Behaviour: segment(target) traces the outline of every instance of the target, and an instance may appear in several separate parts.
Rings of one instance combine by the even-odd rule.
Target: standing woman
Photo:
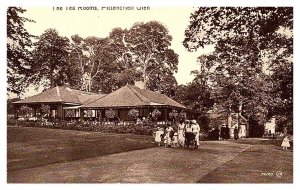
[[[200,142],[199,143],[200,138],[199,140],[200,136],[200,127],[198,123],[197,124],[196,120],[192,120],[192,131],[195,135],[195,139],[196,143],[195,149],[198,149]]]
[[[184,140],[185,142],[184,133],[184,128],[185,124],[183,121],[180,125],[179,123],[178,130],[178,143],[180,147],[184,147]]]
[[[169,148],[171,146],[172,136],[173,138],[174,132],[174,131],[170,124],[168,124],[168,126],[166,130],[166,144]]]
[[[159,147],[161,145],[162,137],[162,136],[164,133],[163,129],[159,127],[158,127],[156,132],[155,133],[155,141]]]

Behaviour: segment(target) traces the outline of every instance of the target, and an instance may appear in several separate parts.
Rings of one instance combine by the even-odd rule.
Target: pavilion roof
[[[83,105],[82,107],[91,108],[100,108],[123,107],[132,107],[151,106],[155,107],[156,106],[163,106],[176,107],[186,109],[186,107],[163,94],[156,92],[148,90],[138,88],[138,87],[131,85],[127,85],[107,95],[92,102]]]
[[[16,104],[40,104],[59,103],[73,105],[81,105],[95,100],[99,98],[105,96],[103,95],[97,94],[83,91],[77,90],[72,89],[66,86],[57,86],[50,89],[44,91],[36,95],[14,102]]]

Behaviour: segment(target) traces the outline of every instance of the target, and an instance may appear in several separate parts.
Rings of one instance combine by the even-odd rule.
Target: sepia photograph
[[[201,6],[179,7],[95,5],[87,6],[6,6],[7,41],[6,45],[7,97],[7,164],[7,184],[89,183],[102,184],[277,184],[293,184],[293,146],[293,50],[294,8],[290,6]]]

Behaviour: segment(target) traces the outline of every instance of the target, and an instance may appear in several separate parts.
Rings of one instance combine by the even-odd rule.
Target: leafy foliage
[[[109,110],[105,110],[105,115],[108,119],[112,119],[116,117],[116,110],[110,109]]]
[[[70,67],[68,59],[69,51],[69,42],[68,38],[60,36],[55,29],[47,29],[39,38],[38,36],[38,41],[34,45],[35,47],[33,51],[33,60],[31,66],[32,75],[30,77],[30,82],[36,85],[42,85],[46,88],[53,87],[57,85],[62,85],[68,81],[67,73]]]
[[[136,109],[131,109],[128,113],[129,116],[135,119],[137,119],[139,115],[139,111]]]
[[[186,112],[182,110],[182,112],[181,110],[178,116],[179,120],[181,121],[185,121],[187,117],[187,113]]]
[[[7,10],[7,69],[8,85],[7,90],[18,95],[22,93],[26,87],[26,77],[31,73],[29,69],[31,58],[31,54],[30,49],[32,45],[31,37],[35,37],[28,33],[28,32],[24,27],[24,23],[29,22],[33,22],[32,20],[19,16],[27,10],[17,7],[9,7]]]
[[[19,109],[19,115],[24,116],[22,117],[28,118],[32,112],[33,111],[32,108],[31,108],[27,106],[21,106]]]
[[[212,94],[213,100],[227,110],[237,112],[241,110],[243,115],[256,122],[255,126],[261,125],[273,116],[282,117],[286,118],[286,122],[291,128],[292,116],[292,53],[293,45],[292,40],[293,9],[286,7],[265,7],[261,8],[255,7],[201,7],[192,14],[190,24],[185,33],[185,39],[183,43],[188,50],[192,51],[209,44],[215,44],[215,51],[210,55],[206,55],[202,57],[203,63],[210,67],[208,70],[208,79]],[[203,73],[196,73],[199,76],[203,77]],[[285,107],[279,111],[279,107]]]
[[[169,114],[169,117],[172,119],[177,119],[178,117],[178,112],[177,111],[173,109]]]
[[[50,107],[49,105],[42,104],[40,108],[41,114],[43,117],[45,115],[50,116],[51,113],[50,110],[51,112]]]
[[[105,93],[109,93],[127,84],[134,84],[134,81],[138,81],[142,80],[146,82],[146,87],[151,90],[160,91],[169,96],[173,96],[177,83],[173,75],[174,72],[177,72],[178,56],[174,51],[169,48],[172,38],[169,34],[167,28],[160,23],[155,21],[145,23],[136,23],[129,29],[114,28],[106,38],[88,37],[84,39],[77,35],[72,36],[70,59],[74,66],[69,76],[70,80],[70,84],[76,88],[82,88],[82,75],[85,73],[90,73],[92,82],[92,91],[96,92],[101,91]]]
[[[154,109],[151,114],[152,117],[154,121],[157,121],[158,117],[162,114],[161,113],[158,109]]]

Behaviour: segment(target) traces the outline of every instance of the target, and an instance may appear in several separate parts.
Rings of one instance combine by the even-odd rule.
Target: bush
[[[16,125],[17,124],[17,120],[13,118],[15,117],[12,116],[8,116],[7,119],[7,125]]]
[[[107,133],[130,134],[145,135],[152,135],[153,133],[153,125],[133,124],[107,124],[96,122],[83,121],[83,122],[78,121],[64,122],[66,121],[60,122],[58,122],[54,124],[42,122],[34,121],[24,121],[20,122],[19,120],[18,124],[23,127],[33,127],[50,128],[68,130],[90,131],[100,132]]]

